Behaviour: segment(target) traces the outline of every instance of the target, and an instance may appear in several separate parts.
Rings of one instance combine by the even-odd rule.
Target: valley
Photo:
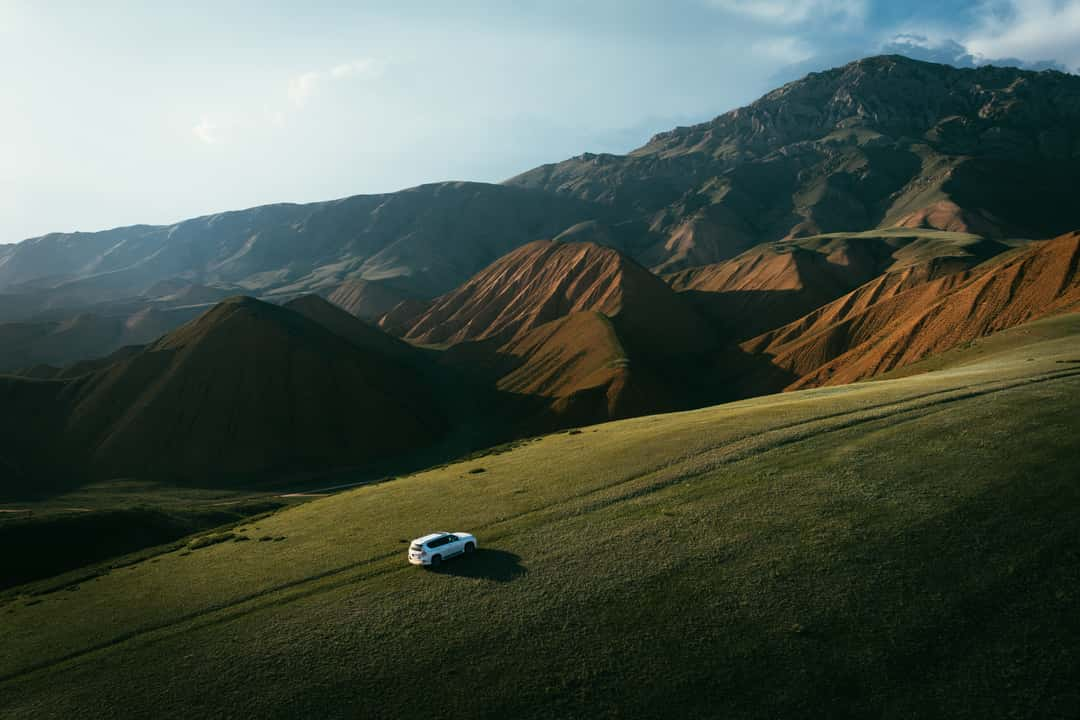
[[[71,713],[92,698],[106,708],[174,714],[158,700],[163,687],[190,712],[226,707],[271,716],[360,712],[373,717],[444,710],[483,716],[546,716],[551,707],[537,703],[555,683],[573,707],[651,708],[657,713],[725,708],[734,713],[880,713],[885,707],[977,717],[999,702],[1032,702],[1025,689],[1043,687],[1044,699],[1068,697],[1080,628],[1061,589],[1077,581],[1076,527],[1068,518],[1077,491],[1074,472],[1080,337],[1073,333],[982,355],[977,361],[908,378],[770,396],[691,412],[633,419],[539,438],[518,448],[324,498],[233,527],[234,539],[197,549],[195,543],[41,596],[8,595],[0,612],[7,649],[0,672],[6,716]],[[403,542],[428,526],[467,524],[482,540],[478,556],[436,574],[405,566]],[[411,693],[416,658],[448,651],[478,658],[470,673],[441,676],[422,693]],[[924,690],[914,695],[887,679],[901,671]],[[665,693],[645,679],[663,667]],[[106,624],[87,608],[109,608]],[[1041,426],[1038,436],[1016,430]]]
[[[1080,76],[986,65],[966,69],[883,54],[803,77],[710,121],[661,132],[627,154],[588,153],[530,169],[501,183],[451,181],[321,202],[261,205],[172,223],[43,235],[0,247],[0,548],[0,717],[87,717],[1067,717],[1080,713],[1080,524],[1080,206]],[[405,562],[410,540],[441,528],[476,533],[477,553],[427,572]]]

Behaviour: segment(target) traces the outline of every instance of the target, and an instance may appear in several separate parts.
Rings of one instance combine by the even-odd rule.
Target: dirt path
[[[287,498],[310,497],[324,497],[333,494],[338,491],[380,482],[382,480],[365,480],[322,488],[303,491],[296,491],[277,495],[277,497]]]

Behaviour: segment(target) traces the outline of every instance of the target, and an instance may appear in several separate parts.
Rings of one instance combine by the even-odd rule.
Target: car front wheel
[[[464,550],[465,554],[471,554],[475,549],[474,543],[470,542],[465,545]]]

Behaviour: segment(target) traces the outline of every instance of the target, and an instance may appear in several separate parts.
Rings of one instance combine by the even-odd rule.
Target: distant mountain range
[[[303,205],[279,204],[197,218],[169,226],[135,226],[94,233],[51,234],[19,243],[0,256],[0,292],[52,295],[65,293],[80,301],[102,301],[139,294],[162,280],[180,279],[242,290],[253,294],[294,295],[298,293],[333,289],[348,279],[385,281],[413,294],[430,295],[448,290],[503,253],[534,239],[549,237],[594,213],[587,203],[527,189],[478,183],[451,182],[426,185],[394,193],[356,197]]]
[[[0,372],[0,399],[8,410],[0,421],[0,468],[31,483],[39,476],[148,476],[229,478],[315,467],[358,466],[423,451],[447,456],[527,434],[795,388],[852,382],[903,367],[984,335],[1052,313],[1080,311],[1080,221],[1080,77],[993,67],[963,70],[885,55],[805,77],[708,123],[663,133],[626,156],[589,154],[529,171],[502,184],[448,183],[308,205],[274,205],[194,219],[166,227],[137,226],[96,233],[52,234],[0,249]]]
[[[747,106],[724,114],[710,122],[662,133],[626,156],[588,154],[524,173],[508,183],[606,204],[620,216],[619,236],[641,261],[659,271],[722,261],[758,243],[837,231],[852,231],[901,226],[971,232],[990,237],[1047,237],[1073,229],[1079,220],[1069,196],[1080,175],[1080,77],[1054,71],[1032,72],[1008,68],[960,69],[886,55],[859,61],[788,84]]]
[[[1050,237],[1080,225],[1071,193],[1080,177],[1080,77],[1053,71],[1035,72],[993,67],[961,69],[884,55],[808,76],[709,122],[662,133],[626,156],[586,154],[524,173],[500,185],[455,182],[432,184],[397,192],[302,205],[278,204],[196,218],[169,226],[135,226],[94,233],[51,234],[0,249],[0,292],[60,292],[79,302],[139,294],[158,281],[178,278],[259,295],[330,291],[347,280],[376,281],[424,298],[448,291],[503,254],[532,240],[551,238],[582,221],[591,220],[586,239],[613,246],[658,272],[725,260],[759,243],[822,233],[899,226],[974,232],[989,237]]]

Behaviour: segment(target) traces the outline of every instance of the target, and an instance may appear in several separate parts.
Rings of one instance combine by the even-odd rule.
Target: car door
[[[452,557],[462,553],[464,544],[456,535],[449,535],[446,539],[446,543],[444,553],[444,557]]]
[[[429,556],[433,556],[438,555],[444,559],[447,557],[446,546],[446,537],[440,537],[428,542],[427,545]]]

